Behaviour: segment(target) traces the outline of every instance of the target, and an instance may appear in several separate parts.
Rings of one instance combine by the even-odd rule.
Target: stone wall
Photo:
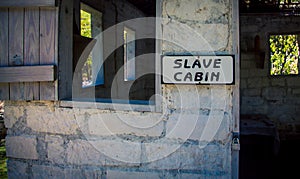
[[[296,17],[264,15],[262,16],[248,16],[244,15],[240,17],[241,31],[241,110],[241,114],[261,114],[265,115],[275,122],[281,133],[281,137],[291,134],[292,135],[299,134],[300,130],[300,110],[299,106],[300,96],[300,76],[271,76],[270,73],[269,52],[268,45],[268,36],[270,33],[281,34],[299,32],[300,28],[300,18]],[[255,55],[254,46],[255,36],[259,35],[260,41],[260,52],[266,53],[261,60]]]
[[[9,133],[6,138],[9,178],[204,178],[231,178],[231,144],[233,121],[233,86],[224,86],[162,85],[162,112],[147,112],[125,111],[109,109],[103,110],[99,109],[70,107],[61,107],[60,102],[38,101],[34,102],[16,101],[6,101],[5,106],[5,123]],[[163,54],[184,54],[192,52],[199,54],[219,53],[226,54],[233,54],[232,15],[232,1],[228,0],[216,1],[206,0],[202,1],[194,0],[175,1],[171,0],[163,0],[162,5],[162,16],[167,19],[162,22],[163,38],[167,39],[162,44]]]

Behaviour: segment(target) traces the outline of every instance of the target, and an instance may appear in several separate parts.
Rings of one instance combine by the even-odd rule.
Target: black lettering
[[[182,74],[182,72],[178,72],[174,74],[174,79],[177,81],[181,81],[181,79],[177,78],[179,77],[177,76]]]
[[[210,58],[207,64],[206,61],[208,59],[204,59],[203,61],[203,65],[206,69],[207,68],[211,65],[212,62],[212,58],[211,60]]]
[[[192,80],[192,74],[189,72],[185,75],[184,80],[185,81],[187,81],[188,78],[191,82]]]
[[[206,83],[208,80],[209,72],[206,72],[205,79]]]
[[[191,68],[191,66],[188,66],[188,59],[185,59],[184,66],[184,68]]]
[[[196,72],[195,75],[194,81],[202,81],[203,79],[203,73],[201,72]]]
[[[179,65],[178,66],[174,66],[174,68],[181,68],[182,64],[181,65],[182,59],[177,59],[174,61],[175,65]]]
[[[218,80],[219,82],[220,72],[214,73],[216,72],[212,72],[211,75],[211,81],[215,81],[214,80],[215,77],[217,82]]]
[[[201,68],[201,65],[199,59],[196,59],[193,64],[192,67],[193,68],[195,68],[195,66],[198,66],[198,68]]]
[[[213,68],[220,68],[221,60],[222,59],[215,59],[214,62]]]

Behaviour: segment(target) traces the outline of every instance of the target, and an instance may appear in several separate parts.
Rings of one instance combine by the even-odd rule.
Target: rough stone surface
[[[121,113],[103,113],[102,114],[100,110],[99,113],[95,114],[85,115],[81,116],[88,122],[88,131],[84,132],[89,135],[98,135],[102,136],[119,135],[129,134],[139,136],[161,136],[163,131],[163,116],[160,114],[145,113],[141,115],[140,113],[135,114]]]
[[[38,159],[37,146],[37,139],[33,136],[10,136],[6,138],[6,153],[8,157],[18,158],[23,159],[31,159],[33,160]]]
[[[65,156],[64,141],[62,137],[60,136],[56,136],[52,135],[50,136],[46,136],[46,138],[45,140],[47,144],[47,158],[50,162],[54,163],[63,164],[65,160],[64,161]]]
[[[120,178],[129,179],[142,179],[140,178],[147,179],[157,179],[161,178],[160,173],[150,172],[140,172],[124,171],[112,170],[108,170],[107,173],[107,179],[116,179]]]
[[[177,48],[175,45],[164,43],[162,47],[164,51],[170,52],[175,51],[180,52],[189,51],[187,52],[212,51],[219,51],[228,50],[228,44],[230,36],[229,19],[230,16],[229,1],[224,1],[221,3],[218,2],[205,0],[200,2],[195,0],[189,1],[186,0],[182,1],[176,1],[165,0],[163,3],[162,16],[167,19],[163,26],[163,37],[167,42],[171,42],[177,45]]]
[[[12,179],[29,178],[29,174],[27,172],[28,164],[23,162],[11,160],[8,160],[7,162],[8,174],[8,178]]]
[[[134,166],[139,164],[140,160],[141,150],[140,143],[136,142],[124,141],[124,142],[116,140],[101,140],[97,141],[89,140],[91,141],[81,140],[75,140],[69,142],[66,149],[67,157],[67,162],[71,164],[79,165],[83,165],[88,164],[88,165],[109,166],[117,166],[115,165],[124,166]]]
[[[227,162],[230,160],[230,147],[219,144],[197,143],[193,144],[183,143],[175,143],[171,145],[170,144],[160,143],[155,144],[151,143],[152,144],[145,144],[146,152],[148,159],[157,159],[142,166],[146,168],[156,169],[160,169],[189,170],[194,170],[212,172],[212,173],[216,171],[221,172],[228,172],[229,167]],[[219,153],[221,149],[223,152]]]
[[[49,108],[41,106],[33,106],[27,108],[27,126],[33,130],[39,132],[51,133],[58,134],[76,134],[76,133],[78,129],[78,125],[73,112],[72,110],[68,110],[57,108],[53,110]]]
[[[4,120],[6,128],[12,128],[15,123],[24,115],[24,108],[21,106],[20,106],[17,108],[14,106],[5,105],[4,108],[5,106],[5,111],[4,116],[5,114]]]

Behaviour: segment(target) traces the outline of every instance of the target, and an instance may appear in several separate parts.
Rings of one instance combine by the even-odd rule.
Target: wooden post
[[[59,49],[58,48],[59,70],[59,99],[64,99],[71,98],[72,96],[72,89],[73,67],[73,27],[73,0],[60,0],[59,3],[59,26],[58,39],[59,39],[58,43]]]

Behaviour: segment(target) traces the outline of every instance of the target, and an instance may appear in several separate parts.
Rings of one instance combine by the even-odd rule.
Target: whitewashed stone
[[[5,110],[3,111],[5,111],[4,116],[4,120],[6,128],[12,128],[15,123],[22,117],[24,117],[24,107],[20,106],[16,106],[4,105]]]
[[[153,113],[143,113],[145,114],[137,113],[138,114],[132,113],[101,113],[99,110],[99,113],[90,115],[86,119],[88,124],[88,128],[87,135],[98,135],[102,136],[117,135],[122,135],[127,134],[139,136],[161,136],[164,128],[163,123],[163,118],[162,114],[158,113],[157,114]]]
[[[47,135],[45,140],[47,144],[47,158],[50,162],[54,163],[63,164],[64,162],[65,154],[64,145],[64,141],[62,137],[61,136]]]
[[[33,160],[38,159],[38,153],[36,148],[37,144],[37,141],[35,137],[33,136],[7,136],[6,139],[6,152],[8,157],[18,158],[23,159],[31,159]]]
[[[159,173],[151,172],[142,172],[126,171],[112,170],[108,170],[107,173],[107,179],[121,179],[119,178],[126,179],[157,179],[161,178]]]
[[[78,125],[74,114],[72,109],[62,108],[55,108],[55,110],[51,110],[51,109],[45,106],[30,106],[26,108],[27,112],[27,126],[33,130],[39,132],[43,132],[57,134],[75,134],[77,133]]]
[[[140,143],[126,141],[114,140],[101,140],[97,141],[89,140],[91,141],[81,140],[75,140],[69,142],[67,146],[67,162],[73,164],[79,165],[90,164],[88,165],[107,166],[115,165],[124,166],[134,166],[139,164],[140,160],[141,150]]]

